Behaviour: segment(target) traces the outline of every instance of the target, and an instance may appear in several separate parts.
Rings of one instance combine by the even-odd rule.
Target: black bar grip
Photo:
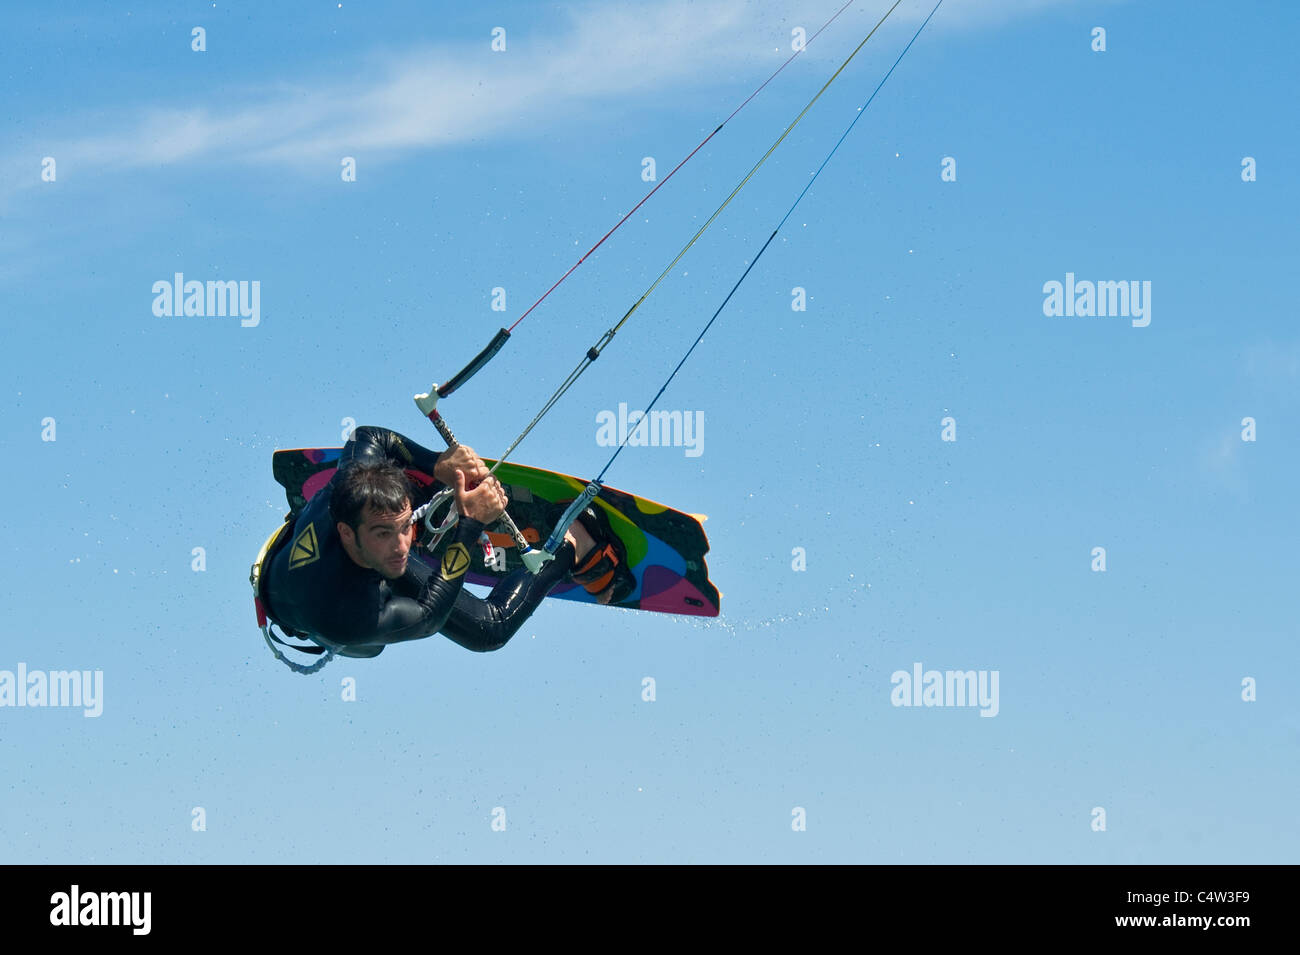
[[[445,398],[467,381],[500,351],[510,336],[510,332],[502,327],[491,342],[469,364],[450,380],[437,389],[438,398]]]

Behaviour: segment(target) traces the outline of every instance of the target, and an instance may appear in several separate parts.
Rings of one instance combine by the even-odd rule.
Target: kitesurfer
[[[554,557],[535,574],[521,568],[504,579],[483,599],[461,589],[474,545],[483,529],[502,515],[507,503],[506,492],[472,449],[461,445],[439,455],[388,429],[359,426],[342,452],[337,472],[300,513],[293,527],[263,561],[261,596],[268,616],[287,633],[295,633],[347,657],[374,657],[388,644],[422,638],[440,632],[469,650],[488,651],[503,647],[554,586],[567,578],[581,584],[603,604],[624,598],[634,585],[623,548],[598,507],[589,507],[570,528]],[[460,519],[439,562],[411,552],[418,530],[412,522],[412,498],[427,500],[438,485],[453,487]],[[417,488],[406,473],[408,468],[435,479],[433,487]]]

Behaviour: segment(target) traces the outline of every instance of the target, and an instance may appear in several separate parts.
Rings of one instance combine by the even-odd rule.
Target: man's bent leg
[[[517,570],[500,582],[486,598],[479,598],[463,591],[457,598],[450,616],[440,631],[453,641],[470,650],[481,652],[496,650],[505,645],[551,590],[565,578],[574,565],[574,547],[567,540],[557,551],[554,559],[546,563],[535,575],[524,569]]]

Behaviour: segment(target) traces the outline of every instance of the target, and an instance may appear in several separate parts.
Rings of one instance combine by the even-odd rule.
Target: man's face
[[[416,530],[411,521],[412,511],[408,500],[402,512],[398,514],[377,512],[368,505],[363,512],[359,533],[354,536],[355,548],[362,563],[390,580],[401,577],[405,572],[409,551],[414,541]]]

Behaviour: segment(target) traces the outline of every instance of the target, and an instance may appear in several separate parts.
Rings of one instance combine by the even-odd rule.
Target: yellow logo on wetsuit
[[[319,551],[317,539],[313,523],[309,523],[307,527],[297,536],[292,545],[289,557],[289,569],[293,570],[315,561],[319,556]]]
[[[470,558],[467,548],[463,543],[455,542],[443,554],[441,565],[441,577],[446,580],[454,580],[464,575],[470,566]]]

